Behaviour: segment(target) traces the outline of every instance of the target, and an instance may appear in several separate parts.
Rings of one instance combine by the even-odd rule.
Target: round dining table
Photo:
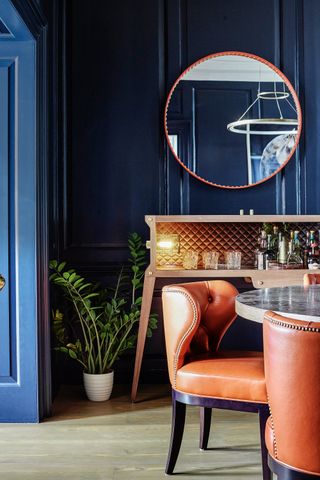
[[[313,285],[311,286],[298,286],[278,287],[261,289],[249,291],[239,294],[236,298],[236,311],[239,316],[253,321],[262,323],[266,311],[270,310],[280,314],[291,318],[295,318],[299,320],[320,322],[320,285]]]

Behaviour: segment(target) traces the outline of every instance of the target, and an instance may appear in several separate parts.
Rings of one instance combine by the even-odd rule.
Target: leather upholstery
[[[305,286],[312,285],[320,284],[320,274],[310,273],[305,273],[303,279],[303,283]]]
[[[173,388],[185,393],[197,395],[255,402],[267,403],[264,375],[263,357],[261,352],[218,352],[219,345],[226,331],[236,318],[235,307],[235,298],[238,293],[237,289],[227,281],[214,280],[167,286],[163,290],[163,312],[168,365],[170,380]]]
[[[178,370],[176,384],[176,390],[186,393],[203,396],[215,397],[234,400],[263,403],[267,403],[263,361],[263,354],[259,352],[246,352],[225,351],[223,352],[216,352],[205,359],[193,359]]]
[[[274,458],[275,458],[275,446],[274,444],[275,440],[274,435],[274,431],[272,427],[272,420],[271,416],[270,416],[267,421],[266,425],[265,434],[265,440],[268,451],[270,455]]]
[[[266,312],[263,328],[264,340],[265,370],[267,388],[271,417],[266,430],[266,441],[269,454],[281,463],[303,472],[320,475],[320,410],[319,406],[320,396],[320,324],[316,322],[306,322],[284,317],[271,312]]]

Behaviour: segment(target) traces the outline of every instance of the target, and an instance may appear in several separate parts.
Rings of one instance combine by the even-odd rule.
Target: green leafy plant
[[[129,261],[130,265],[128,273],[122,266],[114,288],[102,288],[97,284],[92,283],[80,275],[73,269],[68,269],[65,262],[51,261],[49,266],[51,271],[50,281],[61,290],[69,306],[67,315],[58,309],[53,310],[53,330],[57,344],[55,349],[66,354],[81,364],[87,373],[100,374],[110,371],[115,361],[127,350],[134,346],[137,337],[136,328],[140,315],[142,298],[140,294],[142,289],[144,272],[143,267],[146,263],[146,250],[138,233],[129,234],[128,245],[130,253]],[[157,319],[155,314],[150,314],[147,336],[152,336],[152,331],[157,325]]]
[[[282,235],[289,236],[291,227],[290,224],[283,222],[283,223],[279,224],[281,223],[272,224],[274,223],[263,223],[262,228],[267,234],[272,234],[274,225],[277,225],[279,229],[279,233],[280,232],[284,234]]]

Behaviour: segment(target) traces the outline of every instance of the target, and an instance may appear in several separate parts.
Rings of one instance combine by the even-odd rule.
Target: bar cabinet
[[[306,232],[311,230],[320,231],[320,215],[194,215],[164,216],[146,215],[145,220],[150,229],[150,240],[146,243],[150,250],[150,263],[145,273],[142,302],[131,396],[133,402],[136,398],[139,378],[150,311],[156,278],[170,278],[174,284],[176,279],[189,278],[199,279],[204,278],[229,278],[242,277],[256,288],[274,287],[294,285],[301,285],[303,277],[308,270],[304,269],[259,270],[254,267],[254,255],[260,230],[264,224],[281,225],[288,224],[291,230],[299,230],[300,241],[305,242]],[[204,251],[217,251],[221,254],[227,250],[237,250],[241,252],[241,269],[235,270],[227,270],[222,263],[216,270],[205,270],[200,257],[198,269],[183,269],[183,255],[189,249],[200,253]]]

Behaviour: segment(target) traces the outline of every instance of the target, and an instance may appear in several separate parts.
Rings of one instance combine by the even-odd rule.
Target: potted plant
[[[115,288],[103,288],[89,281],[80,275],[73,269],[68,269],[65,262],[60,263],[56,260],[50,261],[50,281],[61,290],[70,308],[68,314],[63,313],[57,308],[53,313],[53,330],[57,343],[55,349],[66,354],[72,359],[80,363],[83,368],[84,384],[87,395],[90,400],[101,401],[109,399],[113,384],[113,366],[115,361],[126,351],[134,346],[137,337],[136,326],[139,320],[142,299],[140,295],[143,281],[146,251],[139,234],[133,233],[129,236],[128,243],[130,254],[129,276],[123,266],[118,276]],[[148,334],[150,336],[157,323],[155,314],[150,315]]]

